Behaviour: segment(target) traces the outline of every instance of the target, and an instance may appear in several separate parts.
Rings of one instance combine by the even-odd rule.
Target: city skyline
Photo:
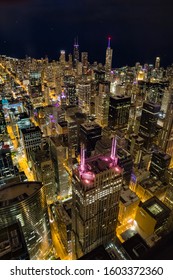
[[[0,259],[31,260],[96,260],[126,260],[173,259],[173,65],[172,48],[173,48],[171,11],[172,3],[167,0],[163,3],[153,1],[151,5],[148,0],[143,3],[132,0],[130,5],[121,0],[71,1],[20,0],[0,1],[0,95]]]
[[[107,45],[107,37],[111,35],[111,46],[114,50],[113,57],[113,68],[129,65],[133,65],[137,62],[153,64],[156,56],[161,57],[161,66],[170,65],[173,61],[172,51],[173,45],[171,34],[173,23],[171,13],[173,5],[171,1],[167,0],[163,3],[160,1],[152,1],[152,4],[148,1],[139,2],[135,0],[128,4],[123,1],[81,1],[57,1],[53,0],[49,1],[42,0],[30,1],[23,1],[0,1],[1,8],[0,15],[0,53],[9,56],[23,58],[27,55],[32,57],[39,58],[47,56],[51,59],[56,59],[59,57],[61,48],[65,50],[67,54],[72,53],[73,49],[74,38],[78,35],[79,41],[80,52],[88,51],[89,59],[93,64],[95,60],[104,64],[105,49]]]

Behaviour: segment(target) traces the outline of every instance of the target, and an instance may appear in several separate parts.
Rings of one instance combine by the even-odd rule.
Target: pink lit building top
[[[122,169],[117,165],[116,146],[116,140],[114,137],[112,141],[112,146],[111,155],[104,156],[102,155],[98,155],[85,159],[85,150],[83,145],[81,148],[81,158],[80,165],[77,166],[73,171],[74,176],[78,179],[77,180],[81,182],[83,186],[88,186],[88,188],[91,188],[95,186],[97,176],[98,178],[101,174],[105,173],[105,176],[110,176],[110,172],[113,171],[113,173],[117,173],[117,175],[122,174]]]

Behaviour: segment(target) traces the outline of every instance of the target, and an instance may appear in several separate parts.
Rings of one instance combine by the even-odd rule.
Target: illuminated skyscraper
[[[24,182],[22,183],[17,183],[6,185],[0,188],[0,229],[13,223],[19,221],[24,235],[28,251],[31,259],[44,259],[51,248],[51,238],[50,227],[48,217],[47,207],[45,193],[45,187],[39,182]]]
[[[109,241],[114,237],[118,213],[118,206],[122,184],[122,172],[120,168],[117,164],[116,149],[116,142],[114,137],[112,145],[111,156],[103,156],[99,155],[85,159],[85,152],[83,146],[81,149],[81,161],[80,166],[74,166],[72,181],[72,244],[73,258],[76,259],[89,252],[98,246]]]
[[[139,134],[144,140],[144,144],[145,148],[149,148],[149,147],[152,143],[154,138],[156,135],[156,129],[157,125],[158,115],[160,111],[160,105],[152,102],[144,102],[143,104],[142,113],[140,121]]]
[[[34,175],[34,179],[43,183],[45,187],[46,195],[46,200],[48,204],[51,204],[55,200],[57,192],[55,182],[55,177],[53,164],[51,159],[50,158],[50,154],[48,150],[39,150],[35,152],[33,150],[30,155],[31,162],[33,175]]]
[[[30,151],[34,151],[39,149],[41,145],[42,134],[40,129],[37,125],[36,127],[27,128],[25,129],[21,129],[22,139],[23,144],[24,148],[25,154],[28,160],[29,160],[29,155]]]
[[[73,56],[74,68],[77,68],[77,65],[79,61],[79,49],[78,38],[79,37],[75,38],[74,43]]]
[[[63,68],[65,65],[66,60],[65,59],[65,50],[61,50],[60,53],[60,59],[59,57],[60,64]]]
[[[110,80],[110,76],[112,67],[112,59],[113,51],[110,46],[110,43],[111,39],[112,38],[108,37],[108,45],[106,51],[106,55],[105,68],[105,72],[106,76],[105,74],[106,80],[110,81],[108,80]]]
[[[171,166],[173,162],[173,92],[171,95],[171,99],[169,105],[168,103],[168,107],[166,115],[164,122],[163,129],[162,129],[159,141],[159,146],[163,151],[171,156]]]
[[[82,52],[81,55],[81,59],[83,71],[83,74],[86,74],[87,73],[88,65],[88,53],[86,52]]]
[[[96,119],[99,125],[100,125],[103,127],[107,126],[108,125],[108,121],[109,105],[109,92],[110,84],[106,82],[103,82],[99,84],[99,93],[96,95],[95,100],[95,111]]]
[[[77,86],[78,101],[78,105],[82,112],[88,114],[90,114],[90,110],[91,94],[91,83],[86,81],[85,83],[85,81],[81,81]]]
[[[160,67],[160,57],[156,57],[155,64],[155,69],[159,69]]]

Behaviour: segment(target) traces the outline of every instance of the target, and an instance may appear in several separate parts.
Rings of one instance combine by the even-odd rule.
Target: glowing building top
[[[105,172],[114,171],[118,174],[122,174],[122,169],[117,165],[116,146],[116,140],[117,139],[113,138],[112,143],[111,155],[106,155],[108,156],[102,155],[98,155],[85,159],[85,149],[83,143],[81,146],[81,156],[80,165],[73,169],[75,178],[77,176],[78,180],[80,180],[83,186],[88,186],[89,189],[95,186],[95,179],[101,174]]]

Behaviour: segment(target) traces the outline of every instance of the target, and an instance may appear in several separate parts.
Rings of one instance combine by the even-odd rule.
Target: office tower
[[[84,75],[87,74],[88,66],[88,52],[82,52],[81,55],[82,68],[82,72]]]
[[[80,82],[77,86],[78,103],[78,106],[79,108],[82,112],[87,114],[88,115],[90,114],[90,110],[91,94],[91,83],[86,81],[82,81],[84,82]]]
[[[34,127],[23,129],[21,129],[22,140],[25,153],[26,156],[29,161],[29,155],[30,151],[35,151],[39,149],[40,149],[41,144],[42,134],[40,128],[38,126],[34,126]]]
[[[0,260],[29,260],[29,256],[25,240],[21,227],[20,223],[18,221],[0,230]]]
[[[106,80],[110,81],[111,72],[112,66],[112,59],[113,51],[110,46],[110,43],[111,39],[112,38],[108,37],[108,45],[106,50],[106,54],[105,67],[105,76]]]
[[[65,50],[61,50],[60,53],[60,59],[59,57],[60,65],[63,67],[65,67],[66,60],[65,59]]]
[[[160,57],[156,57],[155,64],[155,69],[157,69],[157,71],[160,67]]]
[[[170,209],[162,202],[156,197],[155,196],[144,202],[145,203],[140,202],[138,207],[135,219],[137,224],[136,230],[140,232],[138,233],[145,239],[153,234],[158,235],[156,234],[161,235],[164,231],[167,225],[169,216],[170,216]]]
[[[109,110],[108,125],[112,130],[120,128],[125,129],[126,129],[128,125],[129,115],[131,103],[131,97],[125,96],[114,96],[116,97],[110,96]]]
[[[111,156],[103,156],[99,155],[85,159],[85,151],[83,147],[81,149],[81,160],[80,165],[74,166],[72,181],[72,246],[73,258],[77,259],[99,246],[108,242],[115,236],[115,230],[117,222],[119,197],[122,185],[122,172],[120,168],[117,164],[116,151],[116,142],[114,138],[113,140]]]
[[[173,99],[172,88],[171,91],[171,99],[169,105],[168,103],[168,108],[166,114],[165,120],[164,121],[163,128],[161,132],[159,141],[158,145],[163,151],[171,156],[171,165],[172,167],[173,159]]]
[[[69,105],[77,105],[78,103],[78,99],[76,91],[75,77],[73,76],[65,76],[64,79],[65,93],[66,91],[67,103]]]
[[[72,162],[72,158],[73,159],[77,156],[78,146],[78,128],[77,123],[75,119],[75,117],[68,117],[67,124],[68,122],[68,161],[71,166]]]
[[[70,191],[70,179],[68,171],[69,171],[67,163],[67,147],[62,140],[63,139],[59,136],[60,137],[50,137],[50,149],[51,159],[53,163],[54,170],[55,176],[55,181],[56,185],[57,193],[60,198],[64,198],[69,195]]]
[[[152,102],[144,102],[143,105],[141,119],[140,118],[139,136],[141,136],[144,140],[144,146],[147,150],[150,147],[153,142],[156,135],[157,130],[156,129],[157,127],[158,115],[160,111],[160,105]]]
[[[97,95],[95,97],[95,113],[96,119],[99,125],[103,127],[108,126],[108,122],[109,104],[109,94],[110,84],[106,82],[104,84],[103,82],[99,84],[99,91]]]
[[[162,152],[153,152],[150,165],[149,170],[151,173],[151,175],[155,176],[161,180],[161,181],[165,181],[165,173],[168,168],[170,164],[171,158],[171,156]]]
[[[94,122],[86,122],[80,125],[80,141],[85,145],[86,149],[86,155],[89,156],[94,152],[95,148],[96,142],[101,139],[101,134],[102,130],[101,126]]]
[[[39,181],[42,182],[45,187],[46,200],[48,204],[50,204],[56,200],[57,188],[56,190],[55,179],[54,169],[52,161],[50,157],[50,154],[48,150],[42,150],[44,149],[36,151],[32,151],[31,150],[30,155],[31,166],[34,178],[35,181]]]
[[[0,148],[0,182],[6,179],[7,178],[11,177],[15,175],[16,171],[14,167],[11,155],[11,151],[8,145],[1,145]]]
[[[50,227],[48,217],[47,206],[45,194],[45,187],[39,182],[24,182],[20,183],[5,185],[0,188],[0,229],[1,229],[15,222],[19,221],[23,232],[27,247],[29,253],[30,259],[46,259],[46,257],[52,248],[51,247],[51,240]]]
[[[77,67],[79,60],[79,49],[78,38],[79,37],[75,38],[74,42],[73,55],[73,62],[74,68],[78,68]]]

